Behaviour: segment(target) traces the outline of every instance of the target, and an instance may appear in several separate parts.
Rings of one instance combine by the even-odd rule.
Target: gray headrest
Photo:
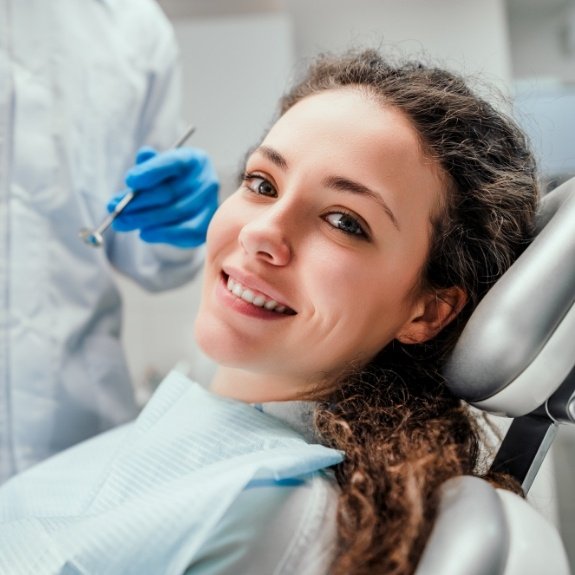
[[[482,300],[467,324],[444,370],[450,389],[458,396],[486,410],[513,416],[522,415],[540,406],[561,384],[575,364],[575,225],[575,177],[549,193],[543,198],[538,216],[538,233],[532,243]]]

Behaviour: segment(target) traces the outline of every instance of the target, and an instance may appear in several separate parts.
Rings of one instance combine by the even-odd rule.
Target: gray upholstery
[[[569,325],[575,326],[575,197],[575,178],[544,196],[538,220],[540,230],[536,238],[518,260],[487,294],[468,323],[445,370],[450,389],[458,396],[474,404],[494,396],[509,386],[530,368],[538,370],[527,385],[521,381],[521,408],[508,415],[518,416],[534,410],[556,390],[575,364],[575,338]],[[499,409],[496,402],[488,406],[490,411],[506,413],[508,404]],[[546,359],[537,367],[537,360],[540,355]],[[546,375],[543,382],[538,381],[542,370]],[[516,400],[513,396],[509,401],[511,407]],[[531,385],[539,386],[530,393]]]

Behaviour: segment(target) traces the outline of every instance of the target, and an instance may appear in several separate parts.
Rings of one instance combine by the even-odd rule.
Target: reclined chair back
[[[537,234],[533,242],[483,299],[470,319],[447,365],[445,373],[449,387],[455,394],[475,406],[488,412],[515,418],[494,463],[495,469],[508,471],[523,483],[524,490],[528,491],[559,424],[575,423],[575,178],[544,196],[539,213]]]
[[[536,237],[532,243],[483,299],[468,322],[445,368],[446,383],[455,394],[476,407],[487,412],[514,418],[491,468],[509,473],[521,482],[524,492],[528,491],[560,424],[575,423],[575,177],[543,197],[538,215]],[[494,488],[483,480],[472,477],[457,477],[444,484],[438,518],[418,568],[416,575],[539,575],[543,573],[569,575],[570,571],[564,547],[554,526],[541,516],[522,498],[512,493]]]

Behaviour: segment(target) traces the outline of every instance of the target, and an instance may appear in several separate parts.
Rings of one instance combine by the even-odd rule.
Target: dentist
[[[154,0],[59,0],[0,0],[0,273],[0,482],[58,451],[133,418],[138,411],[121,343],[121,299],[112,277],[113,268],[153,292],[179,287],[193,278],[201,264],[206,229],[217,202],[218,181],[206,154],[188,147],[158,156],[153,148],[140,149],[143,144],[165,150],[181,133],[179,55],[171,26]],[[77,237],[81,227],[93,227],[118,200],[109,198],[128,184],[143,192],[107,233],[104,250],[90,249]],[[137,153],[136,166],[125,176]]]

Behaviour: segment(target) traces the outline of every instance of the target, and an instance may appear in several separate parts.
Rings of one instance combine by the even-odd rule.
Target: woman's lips
[[[244,283],[222,271],[220,284],[228,294],[222,294],[238,311],[259,317],[272,318],[276,318],[295,315],[297,313],[293,309],[263,292],[244,285]],[[234,298],[231,301],[227,298]]]

